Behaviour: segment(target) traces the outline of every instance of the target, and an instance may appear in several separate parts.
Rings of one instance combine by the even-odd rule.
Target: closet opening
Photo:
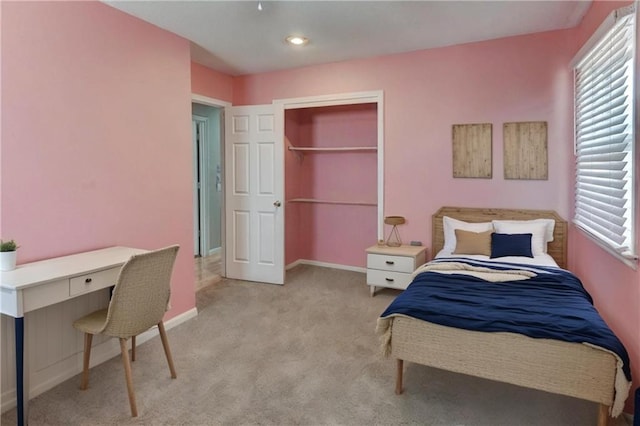
[[[285,107],[284,113],[285,153],[285,264],[288,269],[299,264],[312,264],[364,272],[366,265],[365,249],[381,238],[382,226],[382,95],[376,93],[376,97],[359,99],[352,103],[338,102],[334,105],[299,107]]]

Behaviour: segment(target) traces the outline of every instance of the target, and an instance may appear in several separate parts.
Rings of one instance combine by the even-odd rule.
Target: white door
[[[226,276],[232,278],[278,284],[284,284],[284,181],[283,120],[277,120],[274,106],[269,105],[228,107],[225,114],[225,178],[226,212]]]

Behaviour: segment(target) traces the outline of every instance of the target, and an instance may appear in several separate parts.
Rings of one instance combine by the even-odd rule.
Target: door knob
[[[272,204],[276,207],[280,207],[281,206],[281,202],[280,201],[276,201]]]

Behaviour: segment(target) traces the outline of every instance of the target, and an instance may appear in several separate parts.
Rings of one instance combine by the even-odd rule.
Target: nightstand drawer
[[[388,271],[392,271],[410,273],[414,271],[414,267],[415,261],[413,257],[399,256],[376,254],[368,254],[367,259],[367,268],[378,269]]]
[[[367,269],[367,284],[371,286],[385,287],[399,289],[405,289],[411,282],[412,278],[410,273],[393,272],[374,269]]]
[[[121,268],[117,267],[79,276],[73,277],[69,279],[69,296],[73,296],[88,292],[90,292],[115,285]]]

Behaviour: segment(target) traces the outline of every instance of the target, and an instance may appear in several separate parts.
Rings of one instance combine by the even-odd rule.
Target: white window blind
[[[634,75],[635,49],[635,11],[632,6],[614,11],[613,21],[608,23],[610,28],[596,32],[597,41],[590,40],[591,46],[582,49],[574,70],[575,108],[575,141],[576,155],[575,224],[602,245],[625,259],[635,259],[634,202]]]

